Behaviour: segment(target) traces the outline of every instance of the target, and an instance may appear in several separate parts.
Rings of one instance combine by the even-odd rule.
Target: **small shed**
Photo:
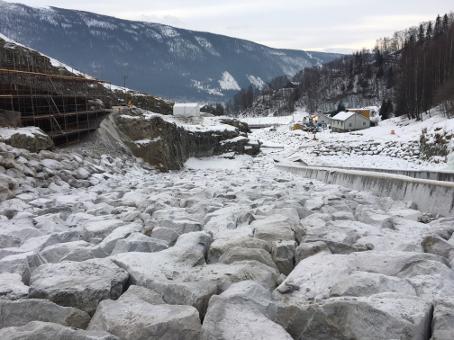
[[[342,132],[359,130],[366,129],[370,127],[370,119],[366,118],[363,114],[356,112],[346,112],[342,111],[335,115],[332,119],[331,127],[333,131]]]
[[[200,112],[201,108],[200,104],[196,103],[175,103],[174,107],[173,108],[173,115],[177,117],[184,118],[200,117]]]

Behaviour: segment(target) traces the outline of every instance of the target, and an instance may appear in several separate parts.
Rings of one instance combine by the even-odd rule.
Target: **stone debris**
[[[127,154],[105,155],[93,145],[67,150],[31,152],[0,143],[0,339],[207,339],[420,339],[447,340],[452,338],[454,277],[454,230],[452,218],[436,216],[427,219],[411,204],[301,178],[277,171],[267,154],[222,160],[240,165],[233,168],[184,169],[179,172],[161,173]]]

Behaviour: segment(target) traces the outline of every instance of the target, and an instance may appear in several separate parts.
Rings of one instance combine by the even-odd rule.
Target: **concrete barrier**
[[[302,166],[291,164],[281,163],[276,165],[280,169],[308,178],[319,180],[328,184],[336,184],[360,191],[369,191],[383,197],[391,197],[397,200],[411,201],[417,204],[419,210],[445,216],[454,215],[454,183],[424,179],[414,178],[403,175],[380,172],[353,170],[334,168]]]
[[[319,167],[327,168],[331,168],[349,170],[355,170],[375,172],[394,174],[398,175],[402,175],[414,178],[425,179],[439,181],[454,182],[454,171],[447,171],[439,170],[441,171],[427,170],[406,170],[390,169],[370,168],[354,167],[332,166],[326,166],[324,165]]]

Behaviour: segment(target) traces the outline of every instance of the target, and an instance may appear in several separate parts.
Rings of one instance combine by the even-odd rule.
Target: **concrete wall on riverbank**
[[[380,196],[389,197],[398,200],[412,201],[417,204],[419,210],[445,216],[454,215],[454,183],[408,177],[403,175],[380,172],[351,170],[347,169],[316,167],[308,167],[282,163],[277,165],[278,168],[308,178],[319,180],[329,184],[335,184],[344,186],[355,190],[372,192]]]
[[[431,180],[437,181],[454,182],[454,171],[450,171],[418,170],[409,170],[387,169],[368,168],[352,167],[348,167],[326,166],[324,164],[323,168],[328,168],[348,170],[355,170],[375,172],[386,173],[398,175],[402,175],[415,178]]]

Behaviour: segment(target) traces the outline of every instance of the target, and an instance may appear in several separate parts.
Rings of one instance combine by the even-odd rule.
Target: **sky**
[[[217,33],[250,40],[273,47],[324,51],[349,52],[363,48],[372,48],[377,38],[391,36],[393,32],[417,25],[421,22],[434,19],[436,15],[454,11],[454,0],[448,0],[330,0],[152,0],[76,0],[26,0],[12,1],[7,2],[17,2],[37,7],[53,6],[94,12],[131,20],[137,20],[162,23],[182,28]]]

